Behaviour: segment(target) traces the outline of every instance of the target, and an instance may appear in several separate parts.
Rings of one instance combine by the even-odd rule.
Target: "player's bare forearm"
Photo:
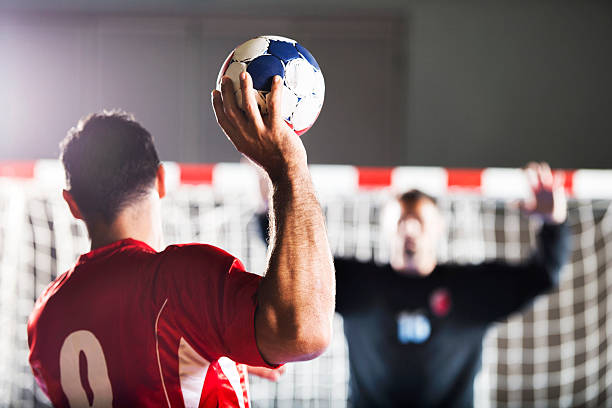
[[[236,148],[264,169],[270,177],[273,185],[273,206],[271,248],[267,271],[258,292],[258,307],[255,318],[257,346],[265,359],[271,364],[310,359],[322,353],[330,341],[334,306],[335,276],[322,213],[314,191],[307,165],[306,152],[300,139],[284,122],[281,112],[282,85],[278,77],[274,78],[268,104],[268,115],[262,117],[257,106],[250,76],[244,72],[240,78],[245,112],[240,111],[237,106],[231,80],[226,77],[222,79],[221,92],[214,91],[212,95],[217,121]]]
[[[335,276],[323,217],[305,162],[302,166],[294,167],[284,176],[273,182],[270,255],[267,273],[260,286],[258,315],[256,319],[256,328],[258,343],[266,359],[272,363],[310,359],[322,353],[330,341],[334,308]],[[278,339],[286,340],[279,343]]]

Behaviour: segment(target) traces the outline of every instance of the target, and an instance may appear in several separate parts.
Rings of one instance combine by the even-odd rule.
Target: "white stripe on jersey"
[[[165,395],[169,408],[171,408],[170,402],[166,388],[162,371],[159,351],[158,328],[158,322],[162,312],[167,304],[168,299],[167,297],[159,311],[156,319],[155,326],[155,331],[156,349],[158,364],[160,375],[160,377]]]
[[[240,376],[235,362],[230,359],[226,357],[221,357],[218,361],[219,365],[229,381],[236,394],[239,404],[240,408],[245,408],[244,403],[244,397],[242,388],[240,380]]]
[[[194,350],[183,337],[181,337],[178,351],[179,371],[180,386],[186,408],[198,408],[206,376],[210,363]]]

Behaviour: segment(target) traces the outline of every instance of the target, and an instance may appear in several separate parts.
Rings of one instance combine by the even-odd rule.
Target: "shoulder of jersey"
[[[191,243],[187,244],[177,244],[169,246],[163,251],[160,254],[179,260],[191,261],[201,261],[204,259],[211,261],[232,263],[236,258],[232,255],[224,250],[215,246],[207,244]]]

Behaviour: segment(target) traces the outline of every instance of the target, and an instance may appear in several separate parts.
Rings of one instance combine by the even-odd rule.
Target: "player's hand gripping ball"
[[[282,106],[282,116],[296,134],[300,135],[307,131],[316,120],[323,104],[325,87],[323,76],[319,66],[315,59],[308,50],[292,39],[276,36],[266,35],[249,40],[235,48],[230,54],[221,68],[217,80],[217,90],[221,85],[221,78],[225,75],[231,78],[233,83],[237,103],[243,110],[242,92],[240,88],[239,75],[246,70],[252,78],[255,97],[262,114],[267,114],[267,96],[270,92],[273,76],[278,75],[283,79]]]

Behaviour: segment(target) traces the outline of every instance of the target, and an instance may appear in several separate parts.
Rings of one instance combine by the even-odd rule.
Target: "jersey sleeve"
[[[201,354],[212,361],[224,356],[237,362],[255,366],[270,366],[263,359],[256,344],[255,331],[255,314],[257,306],[257,293],[261,279],[258,275],[247,272],[242,264],[238,259],[215,247],[204,245],[187,245],[170,247],[161,267],[163,291],[174,315],[173,319],[178,329],[186,340]]]
[[[537,248],[529,259],[522,263],[514,265],[499,261],[485,263],[467,268],[465,273],[459,272],[456,278],[462,280],[464,285],[470,286],[461,293],[466,293],[471,299],[467,298],[461,301],[464,316],[469,319],[474,319],[487,322],[503,319],[529,305],[539,295],[555,287],[558,283],[560,271],[567,260],[570,245],[569,232],[566,225],[544,225],[538,236]]]

